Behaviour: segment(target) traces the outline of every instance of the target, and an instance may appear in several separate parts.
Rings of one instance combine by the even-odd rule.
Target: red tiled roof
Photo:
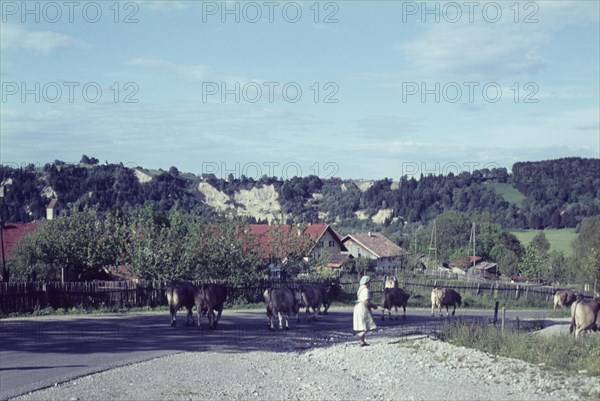
[[[397,256],[404,254],[404,250],[381,233],[375,232],[371,232],[369,233],[359,233],[347,236],[343,239],[343,243],[349,240],[352,240],[379,258]]]
[[[5,223],[4,228],[2,232],[4,247],[5,256],[6,260],[11,258],[13,249],[18,242],[24,237],[29,234],[34,232],[38,228],[39,224],[38,222],[33,222],[29,223]],[[2,254],[2,250],[0,245],[0,257]]]
[[[286,242],[290,245],[295,245],[298,250],[306,249],[310,251],[314,245],[323,235],[327,230],[331,230],[333,236],[339,240],[340,236],[327,224],[321,223],[316,224],[309,224],[305,226],[276,225],[258,224],[252,224],[248,226],[249,233],[257,237],[263,257],[267,258],[271,256],[284,257],[287,250],[279,249],[273,249],[278,245],[287,245]],[[302,233],[302,239],[296,241],[296,239]],[[300,233],[298,231],[302,227],[304,232]],[[341,240],[339,244],[343,247]]]

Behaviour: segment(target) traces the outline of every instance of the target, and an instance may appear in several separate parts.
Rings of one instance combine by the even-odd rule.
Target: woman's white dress
[[[366,299],[370,299],[370,293],[368,288],[364,285],[359,288],[357,295],[358,301],[354,308],[353,317],[353,329],[356,331],[366,331],[373,330],[377,327],[374,321],[370,311],[364,302]]]

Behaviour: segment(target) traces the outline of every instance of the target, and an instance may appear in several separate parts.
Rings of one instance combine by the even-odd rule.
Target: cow
[[[452,314],[454,317],[456,309],[456,305],[462,306],[462,298],[460,294],[456,291],[452,289],[446,288],[433,288],[431,294],[431,304],[432,302],[431,315],[433,318],[434,314],[434,309],[439,308],[440,312],[440,316],[442,316],[442,306],[446,306],[447,316],[449,316],[448,307],[451,306],[454,308]]]
[[[596,331],[600,330],[600,306],[599,302],[592,300],[576,300],[571,307],[571,323],[569,331],[574,334],[575,338],[578,338],[581,332],[586,332],[589,330]]]
[[[322,314],[326,315],[333,299],[338,297],[341,291],[341,287],[338,280],[318,286],[321,290],[322,294],[322,298],[323,310]]]
[[[381,299],[382,316],[382,320],[385,320],[385,310],[388,310],[388,314],[390,321],[392,318],[391,313],[393,307],[395,311],[395,317],[398,321],[398,308],[400,305],[403,309],[403,319],[406,319],[406,308],[409,297],[410,299],[410,294],[406,293],[403,289],[396,287],[389,287],[384,289]]]
[[[396,277],[390,276],[385,276],[384,283],[384,288],[398,288],[398,282]]]
[[[307,316],[310,314],[310,309],[312,309],[312,318],[316,321],[322,305],[323,303],[323,290],[321,287],[309,284],[304,284],[300,286],[301,300],[301,306],[306,308],[307,321],[311,318]]]
[[[201,328],[201,319],[202,311],[206,310],[209,328],[212,330],[216,329],[222,313],[224,304],[227,298],[227,288],[225,285],[209,283],[203,283],[198,286],[195,292],[194,298],[197,311],[198,323],[198,328]],[[215,311],[217,311],[217,315],[215,319]]]
[[[285,329],[289,331],[289,318],[291,314],[295,314],[298,322],[299,319],[300,294],[298,290],[286,288],[270,288],[264,291],[263,295],[266,306],[268,326],[270,330],[274,330],[273,317],[276,314],[279,320],[279,326],[280,330],[283,330],[283,319],[282,314],[285,314]]]
[[[170,311],[171,319],[171,326],[175,327],[177,323],[176,318],[177,311],[182,307],[186,307],[187,311],[186,326],[193,325],[192,309],[195,303],[194,296],[196,288],[192,283],[184,281],[173,282],[166,286],[166,295]]]
[[[577,299],[577,294],[572,291],[564,290],[556,291],[553,297],[553,307],[554,311],[557,307],[561,308],[566,307],[570,307]]]

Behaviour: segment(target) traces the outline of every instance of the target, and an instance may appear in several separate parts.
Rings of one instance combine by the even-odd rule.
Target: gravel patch
[[[280,348],[274,340],[272,351],[234,352],[186,352],[114,369],[84,377],[15,398],[19,400],[242,400],[252,399],[263,400],[445,400],[575,400],[598,399],[600,395],[600,384],[588,377],[568,377],[522,361],[490,355],[479,351],[451,345],[424,335],[401,337],[379,336],[375,334],[367,337],[370,347],[359,347],[356,342],[338,342],[328,346],[312,348],[302,351],[284,343]]]

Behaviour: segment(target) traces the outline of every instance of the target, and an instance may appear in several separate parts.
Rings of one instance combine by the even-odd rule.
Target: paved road
[[[275,352],[286,352],[341,341],[353,340],[351,328],[352,323],[352,308],[331,309],[329,315],[320,317],[318,322],[307,322],[303,315],[300,323],[290,322],[291,330],[282,332],[268,332],[264,311],[224,311],[218,330],[212,331],[207,329],[205,319],[203,328],[179,326],[175,328],[170,327],[168,312],[123,315],[69,316],[5,319],[0,321],[0,400],[5,400],[18,395],[93,373],[178,352],[207,350],[227,352],[242,352],[254,350],[269,350]],[[381,322],[379,313],[375,316],[380,330],[377,335],[395,335],[437,329],[445,319],[430,318],[430,311],[423,309],[411,309],[406,320]],[[458,310],[456,318],[469,319],[491,318],[493,313],[486,311]],[[544,318],[546,311],[529,312],[518,311],[519,318]],[[517,312],[507,312],[507,319],[515,319]]]

